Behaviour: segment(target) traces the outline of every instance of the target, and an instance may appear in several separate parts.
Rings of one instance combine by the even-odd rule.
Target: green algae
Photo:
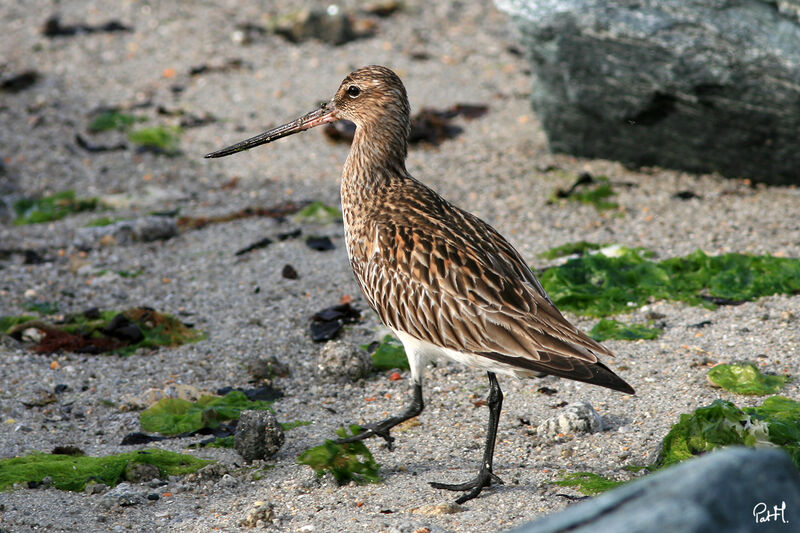
[[[540,254],[539,257],[550,260],[572,255],[583,255],[591,251],[599,250],[605,246],[605,245],[583,241],[576,241],[578,242],[569,243],[551,248],[545,252]]]
[[[232,434],[228,436],[215,438],[215,440],[207,444],[206,447],[217,448],[233,448],[234,446],[235,438]]]
[[[800,402],[779,396],[773,396],[765,400],[761,406],[741,408],[729,401],[717,399],[710,405],[699,408],[689,414],[682,414],[663,440],[658,458],[651,465],[626,465],[624,469],[633,472],[647,470],[651,473],[722,447],[736,445],[752,447],[779,447],[790,455],[795,465],[800,469]],[[574,487],[584,495],[595,495],[628,482],[612,480],[596,474],[587,472],[577,472],[565,475],[562,479],[551,482],[556,485]]]
[[[124,131],[130,128],[137,122],[141,122],[146,120],[145,118],[129,114],[121,113],[114,110],[108,110],[97,113],[88,125],[88,130],[93,133],[115,130],[120,131]]]
[[[281,427],[284,431],[288,431],[296,428],[305,426],[312,425],[311,421],[296,420],[291,422],[280,423]]]
[[[752,447],[780,447],[789,454],[796,465],[800,468],[800,403],[785,397],[775,396],[765,400],[761,406],[740,409],[730,401],[718,399],[708,406],[700,408],[689,414],[682,414],[677,424],[673,425],[663,442],[659,457],[653,467],[658,468],[665,467],[724,446],[741,445]]]
[[[619,204],[610,200],[616,193],[611,186],[610,180],[604,175],[584,181],[580,179],[569,190],[565,191],[559,189],[552,194],[549,201],[552,203],[562,199],[594,206],[598,211],[615,209],[619,209]]]
[[[710,369],[708,373],[708,379],[716,385],[726,390],[743,395],[763,395],[776,394],[790,380],[789,376],[763,374],[753,363],[720,364]]]
[[[114,350],[121,355],[130,355],[140,348],[156,349],[160,347],[169,347],[198,342],[206,338],[206,334],[185,324],[173,316],[166,313],[161,313],[148,308],[139,307],[130,309],[122,313],[125,317],[138,326],[144,337],[142,341]]]
[[[89,481],[107,484],[113,487],[123,480],[127,466],[132,463],[144,463],[158,466],[160,477],[165,478],[172,475],[183,475],[194,472],[213,461],[201,459],[189,455],[163,450],[151,449],[99,457],[71,455],[35,453],[21,457],[0,459],[0,490],[8,490],[16,483],[39,483],[46,477],[50,477],[54,486],[60,490],[83,491]]]
[[[15,327],[29,322],[36,319],[36,317],[28,315],[20,315],[18,316],[0,316],[0,333],[4,333],[8,334],[10,330]]]
[[[589,331],[589,335],[595,340],[599,342],[611,339],[614,340],[637,340],[641,339],[650,340],[657,338],[663,333],[663,329],[654,327],[649,327],[642,324],[627,324],[611,319],[602,319]]]
[[[177,155],[179,152],[178,146],[179,142],[179,138],[183,130],[179,127],[153,126],[131,131],[128,134],[128,139],[133,143],[143,148],[152,150],[167,155]]]
[[[62,219],[71,214],[87,211],[93,211],[107,208],[97,197],[85,198],[77,198],[74,190],[66,190],[51,195],[38,198],[22,198],[14,202],[12,207],[17,217],[13,220],[14,225],[22,225],[44,223]]]
[[[293,217],[297,222],[307,222],[323,224],[342,220],[342,213],[338,208],[327,205],[319,201],[315,201],[299,210]]]
[[[600,317],[627,312],[656,300],[682,301],[688,304],[714,308],[721,303],[735,304],[774,294],[793,294],[800,291],[800,259],[732,253],[710,256],[699,250],[685,256],[656,261],[647,258],[644,250],[619,247],[615,254],[595,253],[572,259],[561,265],[544,270],[539,279],[556,305],[560,309],[588,316]]]
[[[57,313],[59,308],[58,303],[59,302],[36,301],[34,302],[27,302],[23,304],[23,308],[27,311],[32,311],[44,315],[51,315]]]
[[[627,482],[612,480],[591,472],[576,472],[567,474],[561,479],[549,482],[555,485],[573,487],[582,494],[589,496],[596,495],[619,486]]]
[[[113,217],[103,216],[88,222],[84,227],[104,227],[124,219]]]
[[[371,355],[373,362],[373,368],[376,370],[389,370],[393,369],[408,370],[410,366],[403,347],[402,343],[391,335],[386,335],[380,342],[375,350]],[[369,351],[369,345],[362,345],[363,350]]]
[[[342,444],[326,439],[322,445],[311,448],[300,454],[297,459],[298,463],[308,465],[314,470],[317,477],[321,477],[327,472],[333,475],[338,484],[342,485],[354,480],[357,484],[376,483],[382,481],[379,472],[380,465],[376,463],[370,452],[363,441]],[[359,434],[363,429],[357,425],[350,425],[350,436],[345,428],[339,428],[336,435],[341,439]]]
[[[260,401],[250,401],[242,391],[232,391],[223,397],[211,396],[204,396],[195,402],[177,398],[163,398],[140,414],[140,424],[143,431],[168,435],[175,435],[192,432],[205,428],[213,429],[219,426],[222,422],[230,420],[238,420],[243,410],[271,410],[272,402]]]
[[[27,325],[41,330],[46,334],[40,341],[31,346],[31,350],[41,353],[50,353],[64,351],[91,353],[113,353],[121,355],[129,355],[141,348],[155,349],[165,346],[176,346],[187,343],[197,342],[206,338],[205,333],[184,324],[171,315],[139,306],[122,312],[111,310],[101,311],[93,310],[82,313],[66,315],[59,323],[48,323],[31,316],[8,316],[0,318],[0,331],[12,335],[18,335]],[[130,338],[121,338],[112,326],[126,321],[135,325],[141,334],[141,338],[135,342]],[[138,274],[129,274],[133,277]]]

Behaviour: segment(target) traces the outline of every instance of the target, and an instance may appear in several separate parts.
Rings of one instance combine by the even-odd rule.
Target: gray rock
[[[259,459],[266,459],[278,452],[285,439],[283,430],[275,417],[270,411],[260,410],[248,410],[242,412],[237,427],[234,440],[234,447],[244,460],[248,462]]]
[[[0,348],[6,350],[10,353],[23,348],[22,343],[9,335],[0,334]]]
[[[272,504],[262,501],[256,501],[251,509],[245,517],[240,522],[240,526],[251,528],[258,527],[263,527],[274,520],[275,516]]]
[[[230,472],[230,466],[221,462],[215,462],[201,468],[196,472],[186,477],[187,481],[207,481],[219,479]]]
[[[233,476],[227,473],[222,476],[222,478],[215,484],[219,487],[224,488],[235,488],[239,484],[239,480]]]
[[[95,247],[102,242],[106,244],[117,244],[126,245],[136,242],[147,242],[172,238],[178,234],[178,228],[175,219],[169,217],[153,216],[148,216],[130,220],[118,221],[108,225],[99,227],[85,227],[77,230],[73,243],[76,248],[83,250],[87,250]]]
[[[158,467],[154,465],[145,463],[137,463],[131,462],[126,465],[124,477],[128,482],[137,483],[147,482],[158,478],[160,474]]]
[[[800,474],[787,454],[779,450],[730,447],[680,464],[618,488],[600,496],[514,530],[514,533],[550,533],[570,531],[576,533],[616,532],[637,533],[669,531],[688,533],[713,532],[719,531],[745,533],[789,532],[800,520]],[[775,505],[785,508],[782,519],[779,515],[767,522],[757,523],[754,511],[766,510],[773,514]],[[758,516],[764,518],[766,513]]]
[[[546,131],[552,151],[588,157],[615,159],[635,165],[657,165],[701,172],[717,171],[728,176],[749,178],[772,183],[800,183],[800,152],[797,148],[796,133],[800,128],[800,24],[797,17],[798,0],[618,0],[495,0],[496,6],[512,15],[521,32],[532,62],[532,104]]]
[[[539,425],[536,430],[537,434],[540,438],[552,439],[557,437],[561,434],[591,433],[602,431],[603,427],[602,420],[600,416],[588,402],[582,402],[569,405],[556,415],[546,420]]]
[[[267,381],[270,381],[276,377],[287,377],[290,372],[288,366],[282,362],[274,355],[266,356],[259,355],[251,358],[246,363],[248,373],[254,378]]]
[[[85,489],[85,493],[89,495],[100,494],[106,492],[109,488],[108,486],[102,483],[91,483],[86,485]]]
[[[110,508],[116,506],[124,507],[137,505],[145,503],[145,497],[138,492],[132,489],[130,483],[119,483],[116,487],[105,493],[102,497],[101,502],[105,507]]]
[[[314,9],[303,9],[290,15],[274,20],[273,31],[294,43],[305,41],[309,39],[316,39],[334,45],[340,45],[368,34],[367,28],[358,28],[356,18],[350,13],[342,11],[335,4],[324,10]]]
[[[371,356],[356,346],[352,346],[342,341],[330,341],[325,344],[318,354],[316,372],[320,380],[330,382],[344,380],[355,381],[364,377],[372,371],[373,365]]]

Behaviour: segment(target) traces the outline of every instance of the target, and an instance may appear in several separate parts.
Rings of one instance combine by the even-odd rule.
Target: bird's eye
[[[358,86],[352,85],[347,88],[347,93],[350,97],[354,98],[360,95],[361,94],[361,90]]]

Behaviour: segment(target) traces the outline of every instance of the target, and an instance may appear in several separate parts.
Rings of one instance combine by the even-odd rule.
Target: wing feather
[[[520,255],[499,233],[478,218],[447,203],[431,191],[422,191],[434,195],[370,221],[369,233],[364,239],[375,244],[369,257],[351,258],[356,276],[369,302],[388,326],[407,333],[420,340],[461,352],[485,356],[504,363],[586,381],[592,380],[598,372],[617,377],[599,362],[597,355],[614,356],[611,352],[569,323],[557,309]]]

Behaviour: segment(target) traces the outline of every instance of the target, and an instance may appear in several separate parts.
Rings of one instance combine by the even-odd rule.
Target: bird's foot
[[[390,436],[390,429],[405,421],[417,416],[422,412],[424,405],[422,395],[422,387],[420,383],[414,383],[413,398],[411,402],[403,412],[396,416],[393,416],[379,422],[365,426],[360,433],[353,436],[333,441],[338,444],[350,443],[364,440],[373,436],[378,436],[386,441],[386,445],[389,450],[393,449],[394,438]]]
[[[397,424],[390,424],[394,420],[389,419],[363,427],[361,432],[353,436],[333,441],[337,444],[343,444],[361,441],[374,436],[380,437],[386,441],[386,445],[389,450],[393,450],[394,437],[390,437],[389,429]]]
[[[504,482],[488,468],[485,467],[480,470],[478,474],[473,480],[459,484],[450,484],[434,482],[429,483],[434,488],[455,491],[469,491],[468,493],[460,497],[456,501],[457,504],[462,504],[477,497],[481,493],[483,489],[494,484],[504,484]]]

